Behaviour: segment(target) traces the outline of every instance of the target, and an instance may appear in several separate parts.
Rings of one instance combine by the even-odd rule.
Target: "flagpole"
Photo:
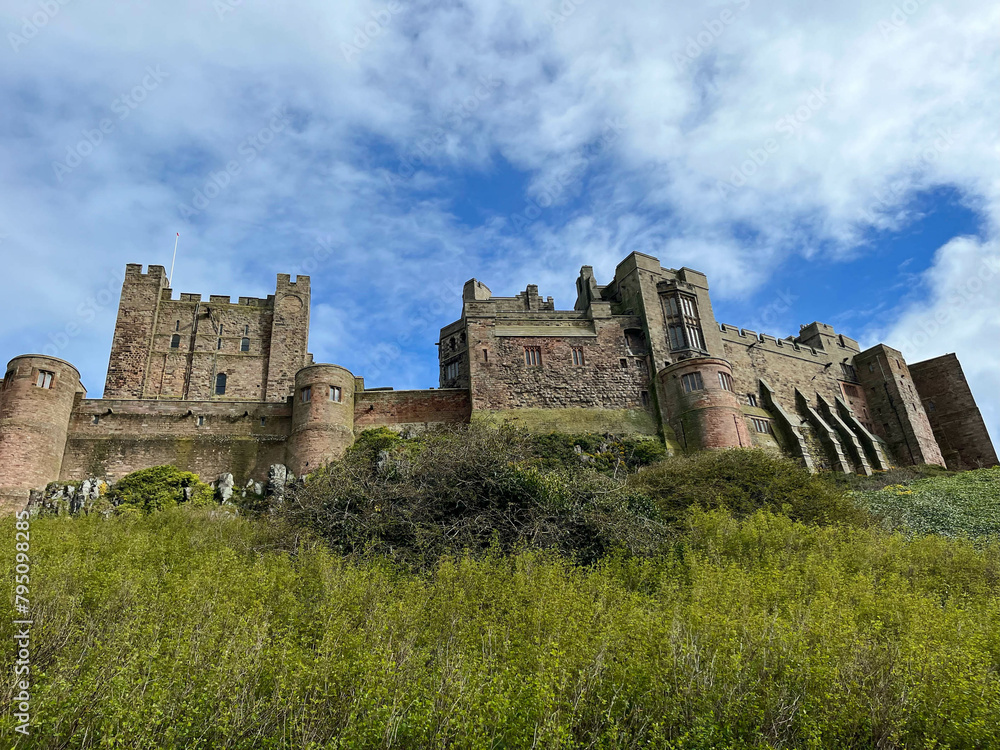
[[[175,245],[174,247],[170,273],[168,277],[168,283],[172,286],[172,281],[174,272],[174,268],[176,259],[177,248],[179,237],[179,233],[177,233],[175,239]]]

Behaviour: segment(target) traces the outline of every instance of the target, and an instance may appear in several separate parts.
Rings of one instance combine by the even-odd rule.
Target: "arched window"
[[[247,337],[243,337],[241,340],[240,352],[249,352],[250,348],[250,339]]]
[[[226,393],[227,377],[226,373],[218,373],[216,377],[215,388],[215,395],[223,395]]]
[[[171,338],[170,347],[174,349],[179,348],[180,344],[180,337],[178,334],[174,334]]]

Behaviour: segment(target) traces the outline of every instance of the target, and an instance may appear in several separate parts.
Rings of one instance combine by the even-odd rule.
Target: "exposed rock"
[[[233,475],[230,473],[226,473],[220,475],[217,481],[217,491],[223,503],[229,502],[233,495],[234,481]]]
[[[282,464],[274,464],[269,467],[266,494],[269,496],[283,496],[284,491],[288,478],[288,472],[286,467]]]

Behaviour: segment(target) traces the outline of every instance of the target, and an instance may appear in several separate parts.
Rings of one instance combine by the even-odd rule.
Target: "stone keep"
[[[897,464],[931,463],[961,469],[998,464],[996,453],[958,360],[951,354],[908,366],[902,353],[881,344],[862,352],[855,341],[818,322],[803,326],[797,335],[780,338],[716,322],[705,274],[686,268],[663,268],[657,258],[634,252],[619,264],[609,284],[599,285],[590,266],[581,268],[573,309],[559,310],[532,285],[514,297],[496,296],[475,278],[464,285],[460,318],[441,329],[439,340],[440,387],[424,390],[366,389],[362,378],[337,365],[314,363],[308,351],[310,279],[278,274],[274,294],[263,299],[182,293],[175,300],[162,266],[127,265],[103,397],[89,400],[73,365],[37,354],[13,357],[0,386],[0,508],[8,512],[22,507],[30,492],[54,480],[115,479],[137,469],[168,463],[208,478],[231,474],[237,485],[267,482],[269,466],[284,465],[295,475],[306,474],[343,453],[359,430],[382,426],[409,431],[473,420],[508,421],[534,431],[632,433],[663,440],[672,452],[756,446],[790,455],[812,470],[870,473]]]

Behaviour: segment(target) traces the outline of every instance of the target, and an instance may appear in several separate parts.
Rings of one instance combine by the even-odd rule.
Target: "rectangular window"
[[[445,380],[453,380],[459,377],[460,371],[460,362],[457,360],[446,365],[445,370]]]
[[[47,371],[39,370],[35,386],[46,389],[50,389],[54,377],[54,373]]]
[[[246,337],[241,338],[240,352],[249,352],[250,348],[250,339]]]
[[[311,386],[305,386],[301,391],[301,395],[300,397],[302,402],[311,402]]]
[[[641,391],[640,395],[641,397],[641,402],[643,407],[648,407],[650,402],[649,395],[649,391]]]
[[[483,360],[484,362],[488,362],[488,350],[484,349],[483,352]]]
[[[752,394],[747,394],[747,402],[749,406],[754,407],[758,407],[757,397]]]
[[[771,426],[768,420],[756,418],[752,418],[752,422],[757,432],[765,434],[771,433]]]
[[[263,427],[266,425],[266,417],[261,417],[260,420],[260,426]]]
[[[856,386],[844,383],[842,384],[845,395],[851,398],[857,398],[860,394],[858,389]]]
[[[93,415],[92,420],[92,424],[96,425],[99,424],[100,419],[100,415]]]
[[[700,329],[696,324],[688,324],[685,329],[690,348],[704,349],[704,346]]]
[[[669,345],[671,350],[677,350],[685,348],[685,343],[683,335],[683,327],[679,324],[675,324],[668,327],[668,337]]]
[[[574,365],[579,366],[583,366],[585,363],[584,351],[582,347],[572,347],[572,360]]]
[[[733,385],[731,376],[727,373],[719,371],[718,376],[721,388],[729,391],[733,391]]]
[[[244,336],[249,336],[249,325],[245,325],[244,332]]]
[[[682,376],[682,381],[685,393],[703,389],[703,381],[700,373],[694,372]]]
[[[342,391],[340,387],[336,386],[330,386],[329,391],[329,400],[335,402],[341,402],[342,398]]]
[[[673,293],[665,297],[664,308],[667,320],[667,332],[668,344],[671,350],[692,349],[704,350],[704,341],[699,318],[696,299],[685,294]]]
[[[205,421],[205,417],[203,416],[198,416],[196,422],[199,427],[204,425]]]
[[[526,365],[533,366],[539,366],[541,363],[541,348],[533,346],[531,347],[524,347]]]
[[[175,349],[179,348],[180,344],[180,336],[177,334],[173,334],[171,338],[170,347],[171,348]]]
[[[857,380],[856,372],[854,366],[845,362],[840,364],[841,366],[844,377],[846,380],[855,381]]]

